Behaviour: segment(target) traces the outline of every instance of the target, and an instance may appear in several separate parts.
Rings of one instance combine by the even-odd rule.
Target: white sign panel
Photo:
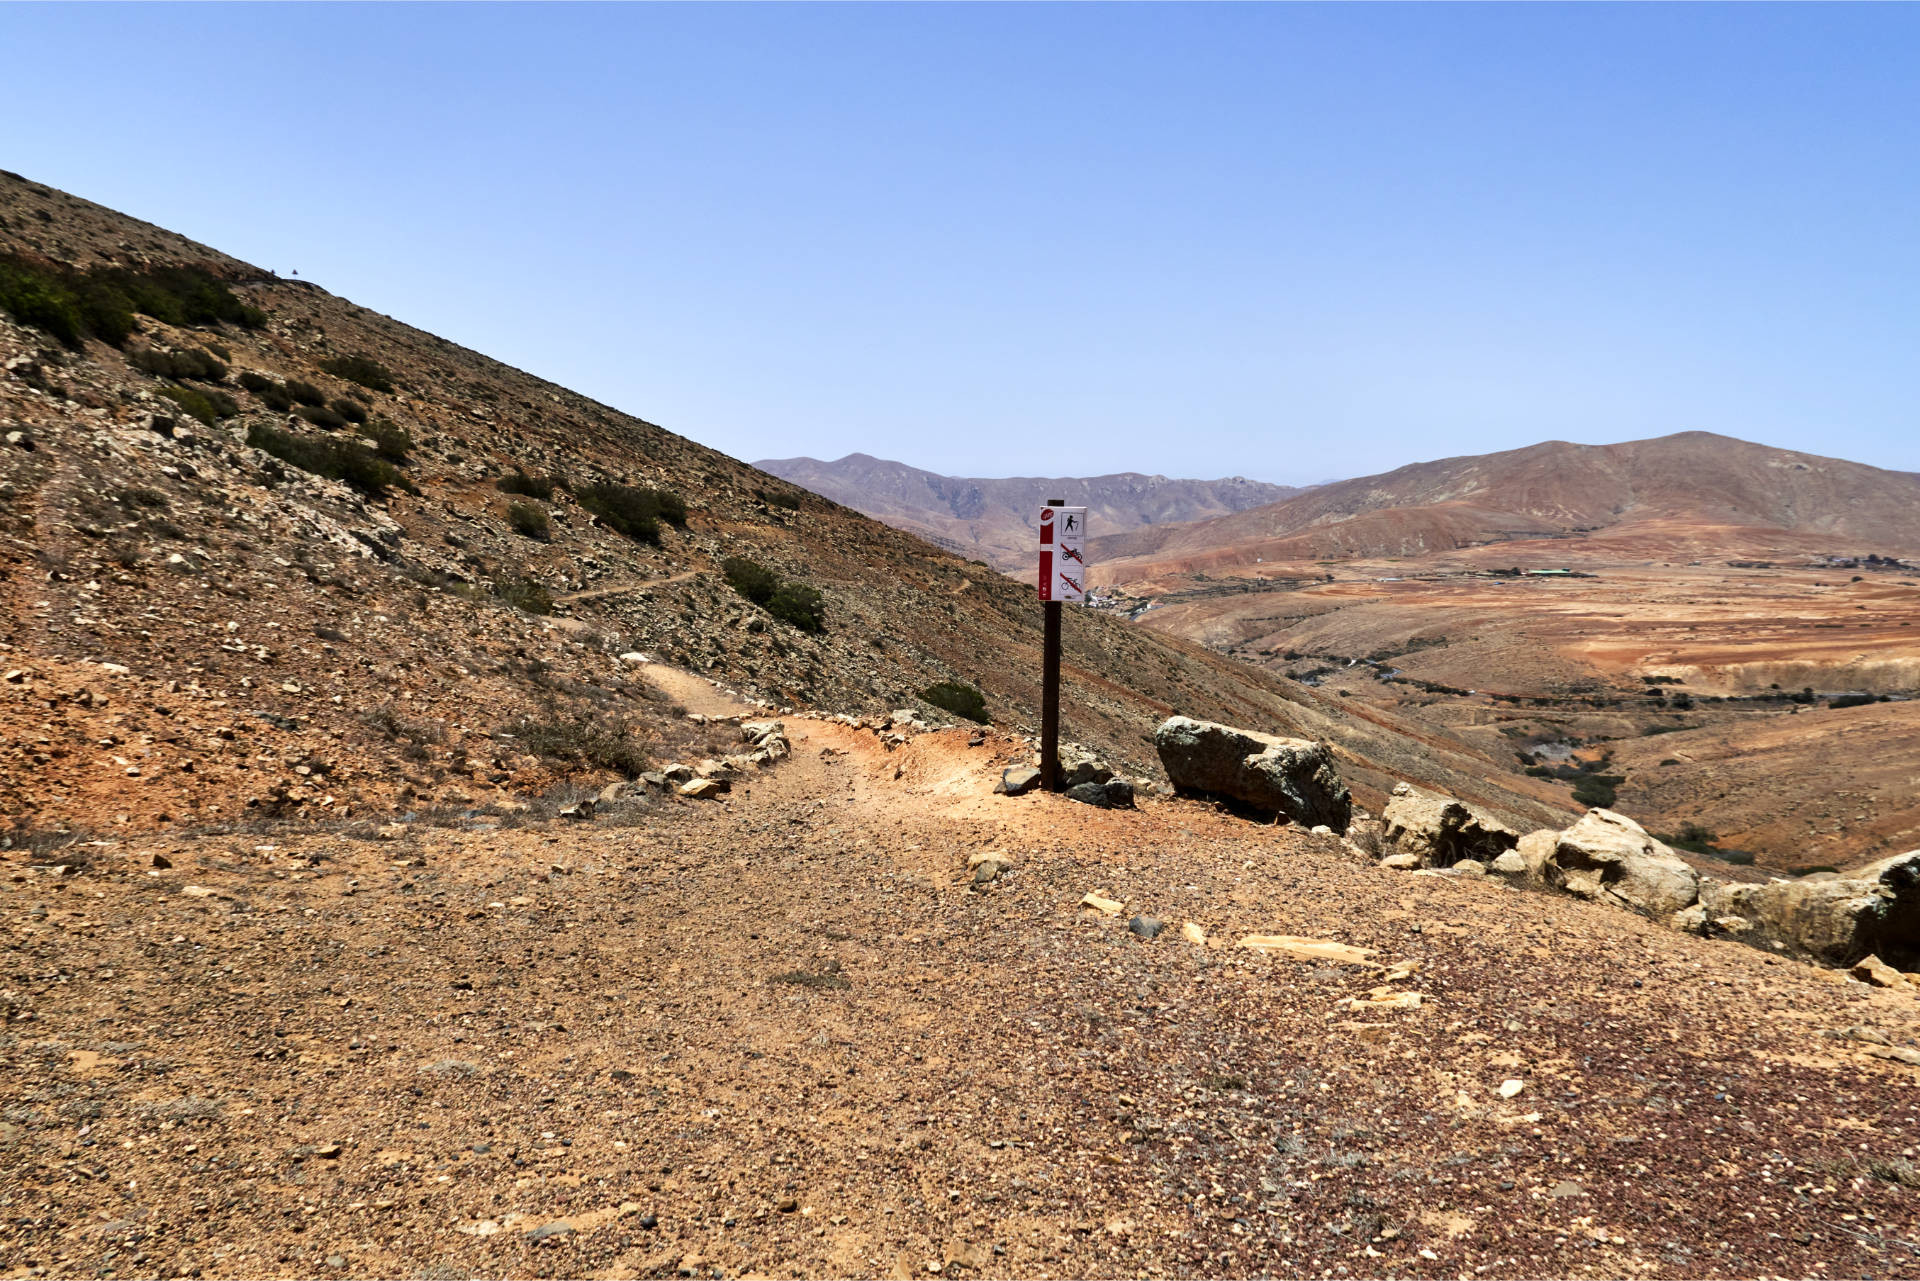
[[[1083,552],[1087,513],[1084,507],[1050,507],[1042,507],[1039,517],[1039,543],[1038,596],[1041,601],[1083,602],[1086,597],[1086,563]]]

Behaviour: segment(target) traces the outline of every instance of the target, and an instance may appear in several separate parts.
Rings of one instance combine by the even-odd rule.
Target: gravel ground
[[[1736,946],[1686,937],[1612,911],[1466,878],[1381,871],[1332,838],[1248,824],[1191,801],[1146,801],[1137,813],[988,793],[1015,740],[928,733],[891,752],[872,733],[791,718],[795,757],[717,802],[664,802],[613,821],[489,831],[418,827],[385,842],[316,834],[149,838],[86,848],[72,875],[7,863],[5,1037],[0,1056],[0,1264],[8,1276],[729,1276],[741,1275],[1884,1276],[1920,1274],[1913,1067],[1871,1056],[1920,1033],[1915,1000]],[[1301,961],[1236,945],[1253,933],[1306,936],[1366,950],[1365,962]],[[999,879],[974,888],[967,857],[988,850],[1010,863]],[[1126,904],[1114,917],[1080,905],[1093,890]],[[1136,913],[1167,923],[1152,941],[1128,930]]]

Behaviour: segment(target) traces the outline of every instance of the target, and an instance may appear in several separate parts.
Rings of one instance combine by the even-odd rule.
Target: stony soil
[[[1839,1276],[1920,1274],[1915,1068],[1871,1056],[1920,1036],[1916,1001],[1737,946],[1684,937],[1619,913],[1460,877],[1383,872],[1333,838],[1248,824],[1195,802],[1146,800],[1141,811],[1098,812],[1054,797],[997,798],[988,789],[1019,741],[941,731],[889,752],[873,733],[789,717],[795,756],[717,802],[653,801],[583,824],[429,826],[378,842],[325,833],[123,840],[69,850],[70,876],[6,855],[6,1037],[0,1074],[0,1267],[9,1275],[135,1276],[794,1275]],[[1234,946],[1250,933],[1308,936],[1366,950],[1366,963],[1299,962]],[[984,850],[1011,860],[1001,879],[973,889],[966,862]],[[728,710],[704,683],[669,674],[677,700]],[[1168,923],[1152,942],[1128,932],[1136,912]],[[1118,917],[1080,906],[1091,890],[1125,903]]]

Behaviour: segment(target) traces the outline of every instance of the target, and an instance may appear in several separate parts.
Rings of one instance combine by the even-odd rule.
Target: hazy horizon
[[[1069,476],[1126,472],[1305,484],[1562,438],[1600,444],[1698,429],[1902,471],[1920,471],[1915,376],[1920,145],[1909,123],[1920,19],[1914,7],[1342,6],[12,6],[0,10],[18,102],[59,105],[58,127],[14,131],[0,166],[169,228],[571,387],[744,459],[865,453],[956,476]],[[153,76],[153,66],[231,67],[236,75]]]

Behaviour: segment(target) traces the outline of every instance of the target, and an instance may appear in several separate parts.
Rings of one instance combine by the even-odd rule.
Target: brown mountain
[[[1162,525],[1092,539],[1096,581],[1125,582],[1181,571],[1231,572],[1258,563],[1420,555],[1491,544],[1603,536],[1615,545],[1641,541],[1653,555],[1672,550],[1741,552],[1756,546],[1793,546],[1885,554],[1920,551],[1920,480],[1914,475],[1745,442],[1705,432],[1690,432],[1599,447],[1554,441],[1516,450],[1414,464],[1380,475],[1327,484],[1283,501],[1182,526]]]
[[[1216,480],[1190,480],[1132,473],[1065,479],[1027,478],[992,479],[951,477],[858,453],[830,462],[804,457],[759,461],[758,468],[969,558],[982,559],[1002,571],[1015,572],[1029,568],[1035,536],[1034,511],[1050,498],[1089,508],[1092,528],[1115,531],[1207,519],[1286,499],[1305,490],[1233,477]]]

